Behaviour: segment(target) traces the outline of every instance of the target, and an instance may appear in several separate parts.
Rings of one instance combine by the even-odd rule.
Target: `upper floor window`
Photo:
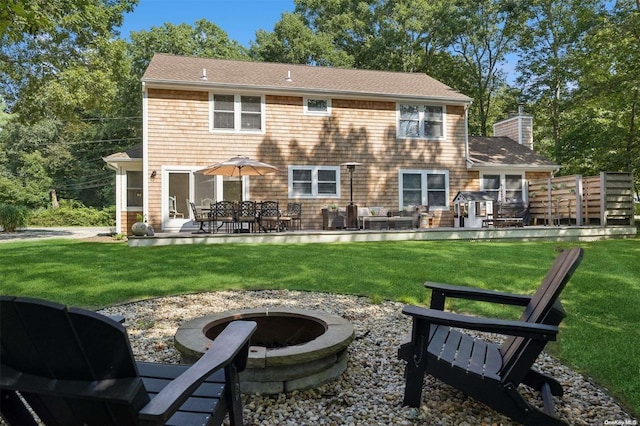
[[[289,198],[302,197],[331,198],[339,197],[340,170],[339,166],[289,166],[288,178],[289,188]]]
[[[304,115],[331,115],[331,99],[319,98],[304,98],[303,103]]]
[[[264,104],[262,96],[252,95],[214,94],[210,95],[211,111],[211,130],[244,131],[261,131],[264,127]]]
[[[428,205],[430,209],[446,209],[449,205],[449,172],[446,170],[401,170],[399,174],[400,196],[400,206],[407,209],[409,206]]]
[[[400,138],[415,138],[438,139],[444,137],[445,133],[445,110],[444,106],[425,105],[413,104],[398,104],[398,117],[397,136]]]
[[[519,202],[523,201],[523,189],[524,179],[522,175],[518,174],[484,174],[481,179],[482,185],[482,190],[489,192],[493,195],[494,201],[507,203],[512,202]]]

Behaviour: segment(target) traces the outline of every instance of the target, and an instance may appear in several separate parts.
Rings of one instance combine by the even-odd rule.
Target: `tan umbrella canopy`
[[[271,165],[247,157],[237,156],[228,160],[217,163],[200,170],[197,172],[207,175],[239,176],[240,178],[244,175],[263,175],[278,172],[277,168]]]
[[[243,156],[237,156],[232,158],[209,166],[196,172],[206,175],[239,176],[240,185],[242,186],[242,175],[263,175],[278,172],[277,168],[269,164],[265,163]],[[240,190],[242,195],[242,187]]]

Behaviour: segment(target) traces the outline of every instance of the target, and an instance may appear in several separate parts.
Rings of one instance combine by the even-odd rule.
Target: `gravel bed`
[[[197,317],[227,310],[279,306],[326,311],[343,317],[354,324],[357,336],[349,348],[349,366],[340,379],[311,390],[299,391],[273,396],[243,395],[244,418],[247,425],[424,425],[432,424],[453,425],[509,425],[517,423],[427,375],[425,381],[422,406],[416,409],[401,406],[404,387],[403,377],[404,361],[397,360],[397,349],[410,327],[410,319],[401,313],[403,304],[387,301],[373,305],[368,298],[330,294],[269,290],[268,291],[218,292],[152,299],[105,309],[100,313],[123,315],[136,359],[155,362],[178,363],[180,355],[173,347],[173,337],[181,323]],[[542,354],[536,362],[536,368],[557,378],[564,387],[565,395],[555,401],[558,415],[572,425],[637,424],[606,392],[596,387],[587,379],[561,364],[546,354]],[[520,390],[534,405],[543,406],[538,394],[521,386]]]

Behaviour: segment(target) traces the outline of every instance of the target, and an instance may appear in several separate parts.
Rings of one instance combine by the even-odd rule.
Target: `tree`
[[[574,52],[577,52],[579,42],[586,32],[596,24],[596,13],[599,0],[574,0],[562,2],[551,0],[532,0],[527,25],[520,38],[521,57],[516,68],[520,75],[517,80],[525,98],[536,106],[536,131],[537,139],[552,146],[549,155],[557,162],[561,162],[562,152],[562,118],[565,102],[571,95],[572,88],[575,88],[577,78]]]
[[[315,33],[307,26],[299,14],[285,13],[279,22],[275,24],[273,33],[262,30],[256,31],[256,41],[251,43],[250,55],[253,59],[269,62],[348,67],[353,66],[353,59],[345,52],[334,47],[331,36],[323,33]]]
[[[515,43],[525,16],[525,9],[520,1],[467,0],[457,2],[452,25],[453,41],[450,48],[455,56],[460,58],[464,64],[464,70],[468,75],[466,87],[454,86],[474,99],[471,112],[477,120],[478,126],[470,132],[486,136],[489,131],[489,118],[493,112],[492,105],[495,95],[505,86],[505,76],[499,67],[505,60],[507,56],[515,50]]]
[[[137,0],[29,0],[13,0],[0,5],[0,26],[1,31],[0,60],[0,79],[4,83],[0,88],[0,96],[8,105],[10,111],[20,113],[21,118],[51,116],[52,111],[40,101],[40,92],[43,86],[55,81],[67,70],[87,65],[85,60],[88,53],[102,53],[106,44],[113,38],[113,28],[121,25],[124,12],[131,11]]]
[[[567,104],[564,126],[565,131],[561,139],[561,161],[567,165],[567,173],[593,173],[603,170],[633,172],[636,180],[636,194],[640,189],[640,127],[639,123],[640,103],[640,1],[636,0],[619,1],[610,11],[601,11],[599,23],[589,30],[581,42],[576,58],[576,67],[579,71],[576,81],[576,88]]]
[[[389,70],[411,72],[433,72],[436,68],[433,59],[446,50],[449,43],[449,18],[452,4],[444,0],[335,0],[331,1],[317,0],[296,0],[295,14],[300,16],[305,25],[316,34],[320,33],[331,38],[334,48],[341,50],[352,59],[352,63],[355,68]]]

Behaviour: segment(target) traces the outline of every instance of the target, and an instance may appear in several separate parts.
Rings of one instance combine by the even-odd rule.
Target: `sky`
[[[236,40],[245,47],[249,47],[251,41],[255,41],[255,32],[259,29],[272,31],[275,23],[279,21],[283,12],[292,12],[294,8],[294,0],[140,0],[134,11],[125,15],[123,24],[120,28],[120,34],[122,38],[128,38],[131,31],[148,30],[152,27],[162,26],[165,22],[177,25],[184,23],[191,25],[196,21],[203,18],[215,24],[227,33],[230,39]]]

